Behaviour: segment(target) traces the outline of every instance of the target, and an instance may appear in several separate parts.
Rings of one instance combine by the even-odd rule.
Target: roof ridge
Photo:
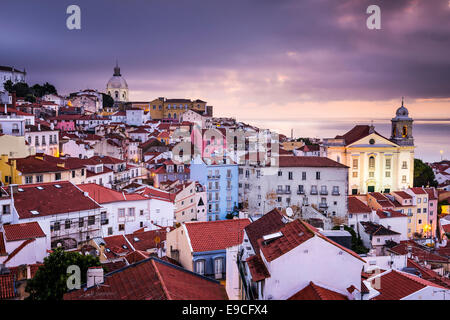
[[[156,273],[159,280],[164,293],[166,296],[168,300],[173,300],[170,294],[168,288],[167,290],[166,284],[165,284],[162,276],[158,269],[154,260],[152,258],[151,262],[154,268]]]

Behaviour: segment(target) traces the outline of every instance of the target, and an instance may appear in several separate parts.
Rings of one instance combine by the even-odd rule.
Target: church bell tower
[[[401,146],[414,146],[414,140],[412,135],[413,119],[409,117],[409,113],[408,109],[404,105],[404,101],[402,97],[402,103],[401,107],[397,109],[396,113],[396,117],[391,119],[392,127],[392,132],[390,140],[395,143]]]

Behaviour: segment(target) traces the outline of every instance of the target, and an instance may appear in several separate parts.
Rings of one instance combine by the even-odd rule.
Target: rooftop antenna
[[[402,108],[404,105],[404,96],[402,96]]]

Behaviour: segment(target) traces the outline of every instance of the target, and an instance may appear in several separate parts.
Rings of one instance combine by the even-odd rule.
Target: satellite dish
[[[290,217],[292,217],[294,213],[293,212],[292,208],[288,207],[286,210],[286,214]]]

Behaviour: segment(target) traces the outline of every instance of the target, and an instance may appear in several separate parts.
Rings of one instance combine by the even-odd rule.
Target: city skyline
[[[24,1],[11,2],[0,14],[0,27],[12,35],[4,40],[9,50],[0,52],[0,59],[4,64],[27,69],[29,83],[52,82],[63,95],[80,89],[93,88],[103,91],[117,59],[130,88],[130,99],[136,101],[148,101],[160,96],[179,98],[201,98],[212,104],[221,116],[237,116],[244,121],[251,119],[266,121],[278,118],[300,119],[321,118],[326,113],[327,118],[390,119],[392,110],[400,105],[401,96],[405,96],[405,103],[416,119],[449,119],[450,99],[448,88],[450,65],[448,61],[450,8],[448,1],[421,2],[417,1],[397,1],[393,3],[383,3],[381,31],[366,29],[366,3],[351,0],[338,3],[327,1],[284,1],[280,3],[245,1],[247,2],[208,3],[191,1],[177,5],[159,1],[151,2],[133,1],[133,6],[123,2],[96,2],[78,1],[82,16],[82,30],[68,30],[65,25],[67,3],[61,2],[37,5]],[[10,12],[23,12],[24,19],[18,21]]]

